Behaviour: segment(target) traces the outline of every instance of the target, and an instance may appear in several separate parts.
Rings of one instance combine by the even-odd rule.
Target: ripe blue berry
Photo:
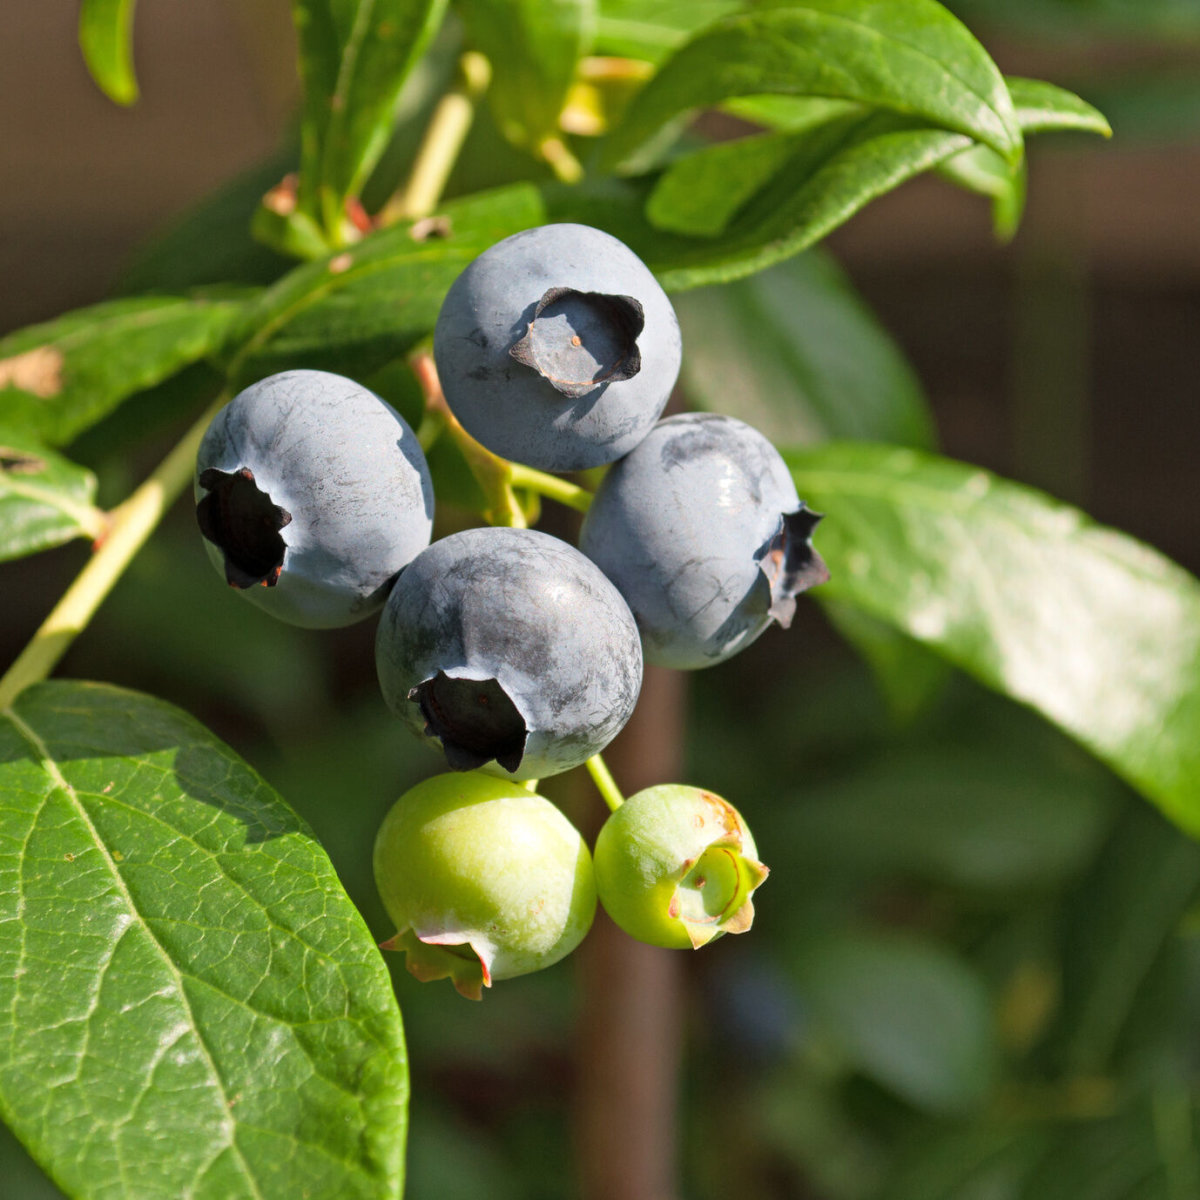
[[[579,546],[617,586],[636,617],[647,662],[687,670],[717,664],[753,642],[773,620],[786,628],[792,620],[796,594],[829,577],[824,563],[811,545],[811,535],[820,518],[800,502],[785,463],[767,439],[736,418],[712,414],[685,414],[660,421],[646,439],[607,473],[585,518]]]
[[[574,950],[591,926],[597,902],[591,856],[578,831],[551,802],[514,782],[474,773],[433,776],[410,790],[391,808],[376,837],[373,869],[382,900],[398,932],[382,947],[405,951],[408,970],[423,982],[449,977],[462,995],[479,1000],[486,985],[548,967]]]
[[[434,494],[425,458],[410,426],[379,397],[350,379],[321,371],[297,370],[273,375],[243,390],[215,416],[200,445],[196,471],[197,517],[209,556],[230,585],[259,607],[290,623],[307,627],[334,627],[352,623],[379,609],[396,574],[430,541]]]
[[[622,597],[595,565],[567,543],[536,530],[485,527],[463,531],[433,543],[405,569],[388,599],[377,633],[376,663],[384,699],[416,734],[440,746],[451,769],[466,770],[480,767],[518,779],[543,778],[575,767],[605,747],[631,716],[642,682],[642,658],[636,625]]]
[[[658,419],[678,375],[682,352],[674,309],[649,269],[621,242],[600,230],[577,224],[550,224],[513,235],[485,251],[464,270],[446,295],[435,329],[434,355],[448,405],[468,432],[498,455],[545,470],[571,471],[613,462],[634,447]]]

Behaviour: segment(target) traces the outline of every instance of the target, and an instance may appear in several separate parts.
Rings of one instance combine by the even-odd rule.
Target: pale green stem
[[[438,102],[417,153],[409,176],[405,184],[387,203],[379,214],[378,224],[386,226],[403,220],[416,220],[430,215],[436,207],[473,121],[477,103],[491,81],[491,67],[486,58],[477,52],[469,51],[460,56],[459,78],[455,87]]]
[[[416,431],[417,441],[422,451],[428,453],[446,428],[446,422],[444,416],[439,412],[431,411],[427,408]]]
[[[586,760],[585,765],[595,785],[611,811],[615,812],[624,802],[624,798],[613,777],[599,753]]]
[[[592,493],[578,485],[543,472],[517,463],[511,463],[511,482],[513,486],[531,490],[581,512],[587,513],[592,500]]]
[[[225,394],[196,422],[144,483],[112,512],[108,532],[88,562],[0,681],[0,711],[9,709],[23,689],[48,677],[77,636],[85,629],[98,608],[171,505],[192,478],[200,442],[217,409],[226,401]]]
[[[584,174],[583,167],[560,137],[547,137],[538,147],[539,154],[551,169],[559,181],[568,184],[578,183]]]

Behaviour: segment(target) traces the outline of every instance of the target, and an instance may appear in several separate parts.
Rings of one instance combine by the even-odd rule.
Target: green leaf
[[[458,274],[488,246],[510,234],[545,222],[547,209],[536,187],[517,185],[446,206],[450,235],[415,240],[408,225],[389,228],[326,260],[299,266],[265,292],[247,312],[237,337],[239,378],[300,366],[347,371],[358,376],[368,374],[409,350],[432,329],[446,291]]]
[[[409,226],[395,226],[368,236],[352,248],[294,269],[250,304],[229,340],[239,381],[302,365],[364,376],[409,350],[433,328],[442,300],[453,280],[477,255],[504,236],[551,221],[576,221],[605,229],[626,242],[672,291],[740,278],[784,260],[813,243],[874,197],[970,144],[964,136],[907,125],[885,113],[865,118],[854,116],[820,129],[720,239],[687,238],[653,229],[644,215],[648,184],[602,179],[576,186],[515,184],[442,205],[445,233],[414,239]]]
[[[821,602],[826,616],[869,666],[894,722],[902,726],[913,721],[928,709],[943,692],[952,674],[949,664],[920,644],[860,609],[828,600]]]
[[[603,55],[632,58],[659,63],[698,30],[742,7],[740,0],[599,0],[599,16],[597,25],[596,52]]]
[[[1015,234],[1023,213],[1026,195],[1026,171],[1024,161],[1014,168],[988,146],[975,145],[943,162],[937,169],[943,178],[971,192],[990,197],[993,202],[993,223],[997,237],[1007,241]]]
[[[962,961],[934,943],[905,937],[843,932],[815,940],[801,951],[794,966],[800,993],[824,1027],[830,1031],[847,1059],[858,1069],[919,1107],[946,1114],[966,1110],[980,1104],[992,1082],[995,1069],[995,1043],[990,998],[980,978]]]
[[[1050,83],[1031,79],[1009,76],[1007,82],[1019,123],[1026,133],[1065,130],[1076,130],[1110,137],[1112,133],[1109,123],[1101,112],[1071,92]]]
[[[828,780],[785,811],[775,832],[787,868],[805,878],[815,871],[899,876],[988,893],[1009,892],[1022,903],[1073,881],[1090,861],[1110,825],[1115,781],[1094,778],[1101,768],[1080,771],[1067,757],[1031,750],[994,734],[969,745],[938,744],[892,749],[837,779]]]
[[[138,99],[138,89],[132,59],[134,0],[81,0],[78,30],[78,39],[87,67],[95,82],[107,96],[118,104],[129,105]]]
[[[99,538],[106,526],[103,515],[94,505],[96,482],[91,472],[54,453],[20,430],[12,431],[0,425],[0,561],[16,558],[58,545],[77,537]]]
[[[998,237],[1007,240],[1015,234],[1023,213],[1026,195],[1026,169],[1024,161],[1014,165],[987,146],[977,144],[939,165],[938,172],[949,181],[970,191],[993,198],[993,224]],[[1074,130],[1111,136],[1111,129],[1100,111],[1069,92],[1050,83],[1008,76],[1007,81],[1018,121],[1024,134],[1064,130]]]
[[[579,58],[589,50],[595,30],[596,0],[456,0],[456,6],[464,21],[470,42],[491,61],[493,74],[488,96],[497,124],[507,139],[517,145],[535,147],[542,139],[557,132],[559,117]]]
[[[720,238],[683,238],[664,233],[646,239],[651,243],[644,257],[662,276],[662,283],[671,291],[713,282],[726,282],[772,266],[813,245],[873,199],[972,145],[970,138],[887,113],[861,115],[852,112],[794,137],[794,152],[766,187],[760,189],[726,226]]]
[[[951,0],[950,7],[967,19],[983,21],[1015,33],[1033,33],[1042,38],[1060,38],[1070,45],[1078,45],[1081,38],[1118,34],[1179,39],[1192,37],[1200,32],[1200,11],[1192,0]]]
[[[719,144],[679,159],[665,171],[651,193],[646,209],[647,217],[657,228],[690,236],[711,237],[719,235],[739,209],[770,180],[795,152],[795,137],[786,133],[766,133]]]
[[[246,764],[184,713],[152,698],[104,685],[54,682],[35,685],[0,717],[0,964],[0,1108],[6,1121],[70,1196],[258,1198],[281,1196],[397,1197],[400,1193],[408,1077],[400,1019],[383,961],[323,852],[300,820]]]
[[[388,141],[400,88],[441,20],[446,0],[293,0],[293,11],[300,42],[300,71],[304,87],[301,133],[300,207],[318,220],[336,244],[342,238],[345,199],[357,195]]]
[[[693,406],[738,416],[779,444],[799,445],[836,438],[861,439],[924,447],[933,444],[933,422],[920,386],[908,363],[832,258],[814,249],[772,269],[722,287],[695,290],[675,300],[687,349],[681,375]]]
[[[774,132],[709,146],[674,160],[653,187],[646,214],[659,229],[694,236],[715,236],[729,229],[739,211],[790,161],[792,152],[803,153],[812,140],[802,136],[862,108],[844,101],[785,96],[756,96],[728,101],[724,107],[732,113],[765,126]],[[963,142],[963,149],[942,159],[936,170],[951,182],[992,199],[997,234],[1003,238],[1011,238],[1019,223],[1025,201],[1025,161],[1012,162],[987,145]],[[1010,79],[1017,119],[1025,133],[1058,130],[1078,130],[1108,135],[1108,126],[1101,114],[1071,93],[1037,81]],[[772,194],[777,202],[788,200],[778,189]],[[793,186],[802,186],[804,180],[797,178]]]
[[[1190,831],[1200,833],[1200,582],[1155,551],[1120,533],[1097,526],[1076,509],[973,467],[913,451],[861,444],[839,444],[788,454],[801,493],[827,517],[817,537],[833,575],[827,595],[863,608],[930,646],[985,684],[1028,705],[1072,735]]]
[[[1022,1180],[1037,1166],[1051,1144],[1052,1132],[1043,1125],[1013,1121],[984,1121],[971,1123],[925,1123],[917,1127],[890,1170],[877,1200],[1036,1200],[1021,1190]]]
[[[242,306],[235,300],[176,297],[146,297],[110,301],[75,311],[47,323],[26,328],[0,340],[0,400],[6,425],[29,428],[49,445],[61,445],[100,420],[131,394],[164,380],[178,370],[217,351]]]
[[[934,0],[909,0],[904,4],[882,4],[875,0],[807,0],[797,4],[731,16],[714,23],[675,53],[635,99],[604,150],[609,163],[624,163],[660,128],[684,111],[717,104],[731,97],[775,93],[843,99],[916,117],[990,145],[1009,160],[1019,160],[1023,144],[1006,85],[994,63],[968,30]]]
[[[1200,848],[1149,809],[1133,807],[1117,827],[1093,869],[1066,912],[1063,927],[1063,997],[1059,1016],[1057,1046],[1063,1068],[1075,1074],[1099,1074],[1111,1069],[1117,1043],[1156,963],[1178,933],[1186,914],[1200,892]]]

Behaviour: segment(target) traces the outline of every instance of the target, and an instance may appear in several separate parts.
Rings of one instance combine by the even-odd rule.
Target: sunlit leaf
[[[634,58],[657,63],[686,41],[691,34],[718,19],[741,8],[740,0],[599,0],[596,51],[601,54]]]
[[[236,300],[163,296],[112,300],[72,312],[51,321],[26,328],[0,340],[0,411],[7,426],[25,426],[50,445],[64,444],[105,416],[124,399],[163,380],[188,365],[217,352],[242,305]]]
[[[1200,582],[1170,561],[1126,535],[1095,525],[1076,509],[967,465],[908,450],[842,443],[788,454],[801,493],[827,517],[819,532],[820,549],[834,575],[827,594],[868,611],[935,649],[982,682],[1034,708],[1069,733],[1193,833],[1200,828]]]
[[[1015,161],[1020,158],[1022,141],[1006,85],[994,63],[968,30],[934,0],[909,0],[905,4],[881,5],[872,0],[809,0],[784,7],[771,7],[720,19],[676,52],[638,96],[605,147],[608,162],[623,163],[662,126],[687,110],[711,106],[733,96],[774,93],[844,99],[923,119],[938,127],[970,136]]]
[[[124,105],[132,104],[138,97],[138,88],[133,66],[132,47],[135,0],[81,0],[79,17],[78,38],[87,67],[95,82],[114,102]]]
[[[99,538],[106,528],[103,516],[94,506],[96,482],[92,473],[48,449],[20,430],[9,430],[0,424],[0,560],[15,558],[58,545],[77,537]]]
[[[293,11],[300,42],[300,71],[304,86],[301,132],[301,207],[318,219],[335,242],[339,241],[346,215],[344,201],[356,195],[386,145],[392,127],[395,104],[405,79],[440,22],[447,0],[293,0]]]
[[[0,1112],[41,1164],[71,1197],[254,1198],[311,1195],[396,1199],[400,1190],[408,1078],[400,1022],[383,960],[325,856],[301,821],[245,763],[182,712],[149,697],[103,685],[57,682],[30,687],[0,718],[0,1028]]]

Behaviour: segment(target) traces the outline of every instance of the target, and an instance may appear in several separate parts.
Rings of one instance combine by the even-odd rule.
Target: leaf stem
[[[474,51],[467,51],[459,58],[457,83],[437,104],[416,155],[407,181],[385,205],[378,215],[377,223],[383,227],[404,220],[416,220],[430,215],[435,209],[473,120],[477,103],[491,81],[491,65],[484,56]]]
[[[578,183],[585,173],[580,162],[560,137],[552,136],[543,140],[538,147],[538,153],[551,169],[560,182],[571,184]]]
[[[624,797],[599,753],[586,760],[585,765],[595,785],[611,811],[615,812],[624,802]]]
[[[47,677],[91,618],[176,498],[182,493],[193,474],[196,455],[202,438],[217,409],[224,403],[228,396],[223,392],[135,492],[112,511],[108,531],[93,555],[0,681],[0,712],[10,708],[23,689]]]
[[[568,481],[524,465],[516,463],[511,463],[511,482],[513,486],[527,489],[538,493],[583,513],[587,512],[594,496],[589,490]]]

